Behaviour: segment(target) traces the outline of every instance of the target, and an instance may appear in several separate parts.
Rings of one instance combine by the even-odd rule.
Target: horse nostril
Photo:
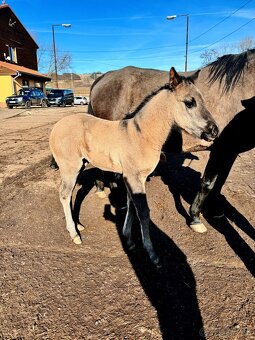
[[[211,141],[215,139],[217,137],[219,130],[216,124],[212,122],[211,122],[207,124],[206,130],[202,133],[201,138],[207,140],[207,141]]]

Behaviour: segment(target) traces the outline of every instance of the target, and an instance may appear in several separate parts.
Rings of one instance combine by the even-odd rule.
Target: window
[[[43,86],[43,83],[41,82],[35,82],[35,87],[37,88],[41,88],[42,90]]]
[[[8,53],[11,61],[15,62],[16,63],[17,63],[17,59],[16,48],[8,46]]]
[[[29,80],[25,79],[22,80],[22,85],[25,86],[29,86]]]

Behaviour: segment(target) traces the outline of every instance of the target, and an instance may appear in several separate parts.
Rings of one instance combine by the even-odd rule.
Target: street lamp
[[[56,86],[58,89],[58,84],[57,63],[56,49],[55,42],[55,34],[54,27],[57,26],[61,26],[65,28],[70,28],[71,26],[71,24],[52,24],[52,29],[53,45],[54,61],[55,72],[56,82]]]
[[[187,72],[188,64],[188,41],[189,25],[189,15],[187,14],[181,14],[179,15],[175,15],[167,16],[167,20],[173,20],[178,17],[182,16],[186,16],[186,46],[185,63],[185,72]]]

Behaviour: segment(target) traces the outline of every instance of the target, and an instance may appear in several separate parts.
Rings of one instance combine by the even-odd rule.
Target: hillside
[[[75,95],[82,95],[89,96],[91,86],[93,83],[95,79],[101,75],[100,73],[87,74],[65,73],[61,75],[58,75],[58,87],[60,88],[64,88],[73,89]],[[52,81],[47,83],[46,86],[49,87],[55,88],[56,86],[56,82],[54,81],[55,77],[54,75],[51,75],[52,79]]]

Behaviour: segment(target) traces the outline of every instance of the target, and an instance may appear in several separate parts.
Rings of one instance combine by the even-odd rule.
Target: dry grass
[[[78,80],[74,80],[70,79],[66,80],[59,80],[58,83],[58,87],[61,88],[66,88],[71,89],[73,90],[75,95],[82,95],[89,96],[91,86],[94,81],[95,80],[91,78],[90,75],[82,74],[78,76],[82,79]],[[47,82],[47,87],[50,87],[55,88],[56,86],[56,82],[52,81],[48,83]]]

